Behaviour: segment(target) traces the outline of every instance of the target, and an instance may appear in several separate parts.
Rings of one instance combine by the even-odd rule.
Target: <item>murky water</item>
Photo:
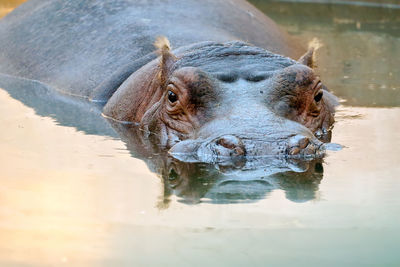
[[[344,102],[339,108],[332,141],[344,145],[343,151],[329,152],[322,163],[312,163],[313,175],[288,173],[269,177],[268,170],[261,170],[259,176],[264,178],[252,183],[234,184],[223,177],[229,170],[217,169],[213,172],[204,171],[205,166],[192,166],[196,172],[177,166],[165,176],[155,174],[160,165],[156,159],[157,155],[147,157],[146,162],[135,158],[118,135],[108,134],[107,124],[101,119],[94,125],[83,122],[81,127],[70,127],[67,114],[63,117],[54,113],[64,114],[75,109],[60,105],[59,110],[33,109],[17,100],[27,92],[17,90],[13,97],[0,88],[0,181],[0,266],[272,266],[279,265],[312,266],[359,266],[363,265],[384,266],[398,266],[400,262],[400,202],[398,195],[400,188],[400,120],[400,26],[400,8],[390,1],[381,1],[386,7],[336,4],[313,4],[313,9],[306,3],[252,1],[270,16],[304,43],[316,36],[325,45],[318,53],[319,71],[324,81]],[[90,123],[101,117],[94,113],[85,116]],[[29,94],[25,99],[33,101]]]

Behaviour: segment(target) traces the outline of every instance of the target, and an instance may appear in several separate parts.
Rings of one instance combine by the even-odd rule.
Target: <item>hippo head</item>
[[[173,156],[184,161],[221,162],[241,157],[266,156],[270,155],[277,156],[304,157],[319,155],[324,148],[323,141],[329,141],[329,134],[333,121],[334,107],[336,103],[335,97],[327,91],[312,68],[312,49],[298,61],[240,42],[221,43],[207,42],[171,52],[167,42],[159,44],[160,57],[144,66],[129,77],[114,94],[105,107],[103,112],[105,116],[121,122],[138,123],[145,134],[170,151]]]

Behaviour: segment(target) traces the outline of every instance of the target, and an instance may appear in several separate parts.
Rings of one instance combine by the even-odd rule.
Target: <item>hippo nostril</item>
[[[310,140],[308,140],[310,139],[305,137],[301,139],[300,139],[298,144],[299,148],[303,149],[308,145]]]
[[[300,148],[296,147],[291,147],[293,148],[290,148],[289,154],[291,155],[295,155],[299,154],[300,150],[301,152]]]
[[[240,146],[236,147],[233,149],[234,154],[238,156],[241,156],[245,154],[244,148]]]
[[[232,152],[229,154],[233,155],[232,154],[237,156],[244,155],[245,153],[244,145],[240,139],[234,136],[229,135],[219,138],[216,142],[216,144],[223,147],[227,149]]]
[[[310,140],[309,139],[309,138],[302,135],[295,135],[297,136],[293,136],[289,141],[289,146],[292,147],[297,147],[301,149],[305,148],[308,144]]]
[[[289,148],[289,154],[291,155],[295,155],[300,153],[302,149],[306,148],[310,141],[310,139],[309,138],[302,135],[296,135],[292,137],[291,137],[288,144]]]
[[[229,149],[233,149],[239,145],[240,141],[239,139],[234,136],[224,136],[217,140],[217,144]]]

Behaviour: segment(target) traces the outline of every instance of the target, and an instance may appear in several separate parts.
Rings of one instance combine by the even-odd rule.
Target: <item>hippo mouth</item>
[[[182,141],[176,144],[169,150],[169,154],[173,157],[183,162],[200,162],[227,165],[240,165],[244,162],[257,160],[260,158],[268,158],[303,159],[307,160],[324,157],[326,150],[336,150],[340,149],[340,145],[329,143],[324,143],[314,137],[307,137],[303,135],[294,135],[286,139],[282,139],[271,142],[266,142],[262,140],[251,138],[242,138],[232,135],[225,135],[215,138],[211,138],[207,140],[194,140],[190,139]]]

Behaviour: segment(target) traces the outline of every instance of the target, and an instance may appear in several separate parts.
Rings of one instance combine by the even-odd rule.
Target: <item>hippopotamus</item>
[[[27,80],[40,84],[57,93],[95,103],[102,111],[102,115],[114,123],[129,124],[139,127],[143,136],[166,150],[177,159],[192,162],[223,162],[242,157],[274,156],[293,157],[313,157],[321,155],[330,140],[330,133],[334,120],[335,97],[327,90],[314,70],[315,60],[315,48],[305,50],[252,5],[242,0],[223,1],[165,0],[140,1],[128,0],[32,0],[23,4],[0,21],[0,72],[3,77]]]

